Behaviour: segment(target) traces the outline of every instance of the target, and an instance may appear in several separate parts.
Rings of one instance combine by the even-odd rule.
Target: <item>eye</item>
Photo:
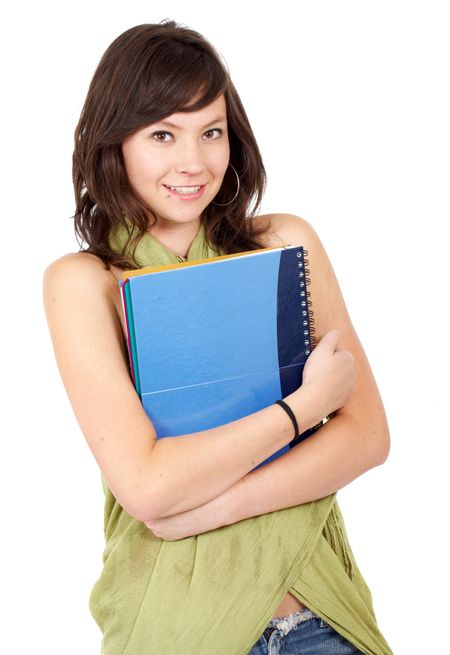
[[[168,139],[164,138],[158,138],[166,135],[173,136],[172,132],[164,131],[158,131],[151,134],[151,138],[157,141],[163,142],[168,142]],[[204,133],[206,135],[210,135],[217,131],[218,135],[216,138],[219,138],[223,133],[223,129],[219,128],[213,128]],[[205,140],[216,140],[212,137]]]
[[[218,132],[220,137],[223,133],[223,130],[220,128],[214,128],[209,130],[204,134],[210,134],[214,132]],[[212,139],[206,139],[209,140],[214,140]]]
[[[162,135],[166,135],[167,134],[172,136],[173,135],[169,132],[165,131],[157,131],[159,132],[155,132],[150,136],[155,137]],[[154,139],[158,141],[165,142],[166,140],[167,139],[162,139],[156,138],[158,139]]]

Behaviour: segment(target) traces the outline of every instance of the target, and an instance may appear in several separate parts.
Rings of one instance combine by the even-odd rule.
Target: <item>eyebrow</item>
[[[207,128],[216,123],[226,121],[226,117],[222,115],[220,115],[203,127],[203,129]],[[173,129],[182,129],[181,127],[175,124],[168,121],[161,120],[156,123],[170,127]]]

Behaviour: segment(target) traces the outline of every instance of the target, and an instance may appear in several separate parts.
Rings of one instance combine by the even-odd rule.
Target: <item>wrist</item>
[[[259,470],[249,472],[234,485],[230,488],[233,490],[233,499],[230,505],[231,508],[230,523],[236,523],[263,513],[263,509],[259,506],[258,502],[262,499],[256,492],[254,481],[258,476]]]
[[[252,500],[250,480],[251,476],[251,471],[226,490],[224,494],[225,509],[223,513],[225,522],[225,524],[233,524],[254,515],[248,512],[251,508]]]
[[[280,399],[274,402],[283,408],[290,418],[294,428],[294,439],[298,438],[300,434],[297,418],[296,418],[295,414],[288,403]]]
[[[317,425],[323,418],[315,391],[309,384],[303,384],[299,389],[282,399],[290,406],[295,415],[298,423],[300,434]]]

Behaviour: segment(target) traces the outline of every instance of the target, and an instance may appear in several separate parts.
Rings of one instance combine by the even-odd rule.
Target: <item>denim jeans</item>
[[[271,618],[263,634],[252,647],[247,655],[363,655],[363,653],[330,626],[327,622],[306,607],[284,618]]]

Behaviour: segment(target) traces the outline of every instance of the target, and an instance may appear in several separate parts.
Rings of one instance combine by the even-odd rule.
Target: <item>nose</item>
[[[200,174],[204,169],[205,165],[201,146],[197,143],[193,143],[192,141],[187,141],[183,144],[180,144],[175,157],[175,168],[177,172],[186,175],[190,175],[194,176]]]

